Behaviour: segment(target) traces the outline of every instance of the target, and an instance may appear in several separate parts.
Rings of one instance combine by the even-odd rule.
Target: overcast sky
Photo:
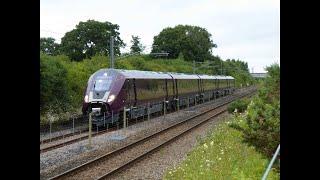
[[[280,0],[174,0],[115,0],[40,0],[40,37],[53,37],[60,43],[61,38],[67,32],[73,29],[81,21],[86,21],[91,19],[103,22],[107,21],[120,25],[120,36],[126,44],[130,46],[131,35],[137,35],[141,38],[141,42],[147,47],[146,51],[149,52],[153,41],[154,36],[159,34],[162,29],[168,27],[173,27],[179,24],[196,25],[207,29],[212,35],[212,40],[219,46],[213,49],[213,54],[219,56],[224,60],[229,58],[238,59],[248,62],[251,73],[253,67],[254,72],[265,72],[264,67],[276,62],[280,63]]]

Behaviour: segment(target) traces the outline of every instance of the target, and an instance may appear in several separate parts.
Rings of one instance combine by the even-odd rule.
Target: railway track
[[[44,145],[46,144],[42,145],[46,147],[40,148],[40,154],[51,150],[71,144],[82,140],[88,139],[89,135],[88,134],[88,130],[84,130],[86,131],[82,131],[82,133],[78,132],[80,133],[70,135],[67,137],[71,137],[73,136],[76,138],[70,138],[69,140],[61,142],[54,144],[53,142],[53,145],[46,146]],[[92,133],[92,137],[103,134],[109,132],[117,130],[117,128],[116,127],[112,127],[101,131],[95,132]],[[63,139],[61,136],[60,138],[55,140],[56,141]],[[66,138],[66,136],[63,137]],[[49,143],[48,141],[47,144]]]
[[[88,134],[89,129],[86,129],[82,131],[78,131],[74,133],[70,133],[55,137],[50,139],[46,139],[42,141],[40,141],[40,154],[51,150],[55,149],[71,144],[87,139],[88,139],[89,135]],[[99,135],[101,135],[105,133],[114,131],[120,129],[115,125],[111,125],[110,128],[109,128],[95,132],[92,132],[92,137]],[[140,120],[136,120],[136,122],[129,122],[128,124],[129,126],[136,123],[142,121]],[[56,143],[54,143],[60,140],[64,140],[64,141]],[[75,137],[76,138],[71,138],[71,137]]]
[[[65,134],[58,136],[52,137],[50,140],[50,138],[42,140],[40,140],[40,145],[43,144],[45,144],[60,140],[66,138],[77,135],[79,135],[79,134],[87,132],[87,130],[82,130],[84,131],[77,131]]]
[[[191,131],[202,124],[219,115],[223,113],[227,110],[227,105],[233,101],[240,98],[250,95],[255,91],[255,89],[246,93],[236,96],[231,97],[227,101],[215,106],[215,107],[181,121],[170,126],[155,133],[145,137],[138,140],[111,152],[105,154],[81,165],[64,172],[53,177],[50,179],[105,179],[127,168],[136,162],[142,159],[148,155],[158,150],[164,146],[172,142],[183,135]]]
[[[45,152],[53,150],[64,146],[78,142],[83,140],[88,139],[89,135],[88,134],[88,129],[80,131],[73,132],[75,133],[70,133],[59,136],[49,139],[47,139],[40,141],[40,154]],[[99,135],[116,130],[118,130],[114,127],[111,127],[101,131],[95,132],[93,132],[92,137]],[[56,142],[64,139],[68,139],[61,142],[55,143]],[[71,138],[71,137],[75,137],[76,138]],[[131,125],[130,122],[129,125]]]

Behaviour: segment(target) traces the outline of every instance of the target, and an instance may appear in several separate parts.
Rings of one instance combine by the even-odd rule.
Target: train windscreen
[[[109,91],[110,89],[111,84],[112,80],[111,78],[105,78],[99,79],[97,78],[96,82],[95,80],[94,90],[97,91]]]

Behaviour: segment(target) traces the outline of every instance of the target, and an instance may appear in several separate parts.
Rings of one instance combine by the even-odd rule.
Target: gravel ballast
[[[181,163],[186,158],[188,153],[198,144],[197,139],[205,137],[210,130],[216,125],[226,120],[229,115],[228,113],[224,113],[219,116],[215,118],[213,118],[209,121],[203,124],[199,127],[170,144],[168,145],[144,159],[140,161],[124,171],[119,173],[115,176],[109,179],[119,179],[123,180],[128,179],[132,180],[139,179],[162,179],[163,176],[167,169],[173,168]]]

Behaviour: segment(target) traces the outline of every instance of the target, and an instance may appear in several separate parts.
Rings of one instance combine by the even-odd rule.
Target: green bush
[[[63,66],[61,62],[50,56],[45,55],[41,54],[40,57],[40,111],[43,112],[51,110],[57,113],[67,110],[70,100],[69,92],[67,86],[68,82],[67,81],[67,69]]]
[[[256,146],[258,150],[266,155],[271,157],[280,142],[280,105],[279,101],[275,102],[272,104],[267,104],[260,98],[256,98],[248,107],[246,119],[247,125],[244,129],[244,139],[251,144]]]
[[[278,65],[273,65],[267,68],[268,72],[268,76],[263,83],[263,87],[259,91],[257,96],[255,96],[248,106],[246,112],[242,118],[244,119],[246,123],[240,127],[234,126],[243,131],[245,141],[253,145],[261,152],[266,156],[271,157],[280,143],[280,69]],[[238,115],[237,118],[241,118]]]
[[[250,102],[248,98],[247,100],[246,98],[244,99],[240,99],[233,102],[228,106],[228,112],[230,113],[235,112],[235,109],[237,109],[237,112],[241,113],[245,111],[246,110],[249,103]]]

